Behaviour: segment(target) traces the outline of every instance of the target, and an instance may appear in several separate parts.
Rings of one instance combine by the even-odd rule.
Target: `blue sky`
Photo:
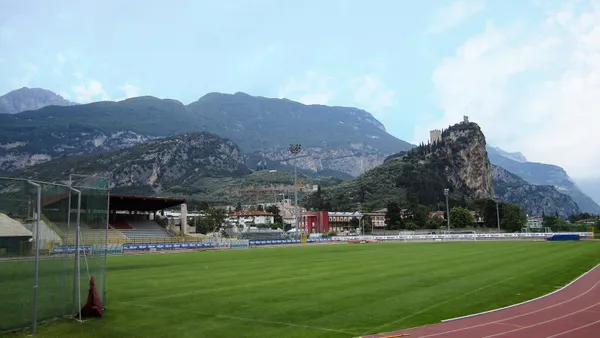
[[[600,12],[596,1],[489,0],[427,1],[304,0],[150,1],[0,0],[0,94],[23,86],[47,88],[79,103],[144,95],[178,99],[187,104],[210,92],[242,92],[269,97],[285,97],[303,102],[360,107],[372,113],[385,124],[390,133],[407,141],[418,142],[427,138],[429,129],[445,127],[467,115],[482,126],[489,143],[511,151],[521,151],[531,160],[561,165],[574,177],[598,177],[595,169],[600,163],[600,142],[594,133],[600,117],[595,110],[600,104],[600,45]]]

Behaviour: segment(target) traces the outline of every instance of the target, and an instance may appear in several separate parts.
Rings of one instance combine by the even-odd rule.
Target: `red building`
[[[300,228],[309,234],[312,233],[329,233],[329,219],[327,211],[319,211],[315,212],[302,212],[302,218],[300,221]]]

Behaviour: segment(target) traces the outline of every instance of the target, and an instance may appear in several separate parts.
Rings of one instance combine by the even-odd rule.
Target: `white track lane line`
[[[437,336],[471,329],[484,326],[501,322],[525,316],[539,312],[570,302],[583,296],[590,292],[600,284],[600,281],[598,281],[589,289],[577,296],[562,302],[533,311],[515,316],[506,318],[499,320],[470,326],[448,331],[421,336],[421,338]]]
[[[600,268],[600,264],[598,264],[587,271],[561,288],[549,293],[536,298],[532,299],[519,303],[499,308],[477,313],[463,316],[446,319],[441,322],[447,322],[454,321],[462,319],[474,317],[490,313],[498,312],[503,310],[508,309],[536,301],[550,296],[561,292],[569,287],[573,284],[582,279],[594,271],[595,269]]]
[[[419,311],[413,313],[409,315],[385,324],[379,326],[371,329],[362,334],[366,335],[370,332],[375,332],[386,327],[397,323],[413,317],[426,311],[430,310],[439,306],[455,300],[478,292],[491,287],[505,282],[516,277],[512,276],[507,278],[506,278],[491,284],[486,285],[477,289],[471,291],[451,298],[441,302],[435,304]]]
[[[504,332],[486,336],[481,338],[486,338],[495,337],[522,330],[534,327],[555,321],[561,319],[574,315],[578,313],[583,312],[595,306],[600,305],[600,301],[588,307],[587,307],[570,313],[565,315],[548,320],[519,328]]]
[[[576,328],[566,331],[550,336],[546,337],[547,338],[552,338],[556,337],[573,332],[590,326],[600,323],[600,320],[593,322]]]

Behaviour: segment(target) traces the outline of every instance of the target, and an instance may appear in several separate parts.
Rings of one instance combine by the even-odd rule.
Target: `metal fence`
[[[0,333],[29,327],[36,334],[37,323],[61,317],[75,317],[86,300],[91,276],[95,278],[97,288],[103,304],[106,304],[106,261],[109,191],[108,183],[92,185],[87,181],[73,180],[64,184],[0,177],[0,301]]]

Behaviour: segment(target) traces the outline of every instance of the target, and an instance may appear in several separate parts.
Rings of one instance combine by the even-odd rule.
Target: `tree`
[[[235,211],[238,212],[242,210],[242,206],[241,202],[238,202],[236,205]]]
[[[227,214],[225,210],[224,209],[210,208],[210,209],[206,211],[206,215],[205,217],[209,225],[210,226],[214,229],[210,231],[214,231],[221,227],[227,218]]]
[[[502,209],[500,214],[501,218],[501,227],[509,231],[518,231],[527,224],[527,217],[520,207],[518,205],[509,203],[502,203]]]
[[[428,220],[429,220],[429,212],[427,208],[421,205],[417,205],[413,207],[412,206],[413,216],[413,221],[418,228],[425,228]]]
[[[494,199],[486,198],[480,198],[474,200],[472,204],[472,208],[482,217],[484,221],[484,225],[487,227],[497,227],[496,201]]]
[[[391,201],[393,202],[388,202],[387,206],[387,210],[385,216],[385,222],[387,230],[398,230],[402,228],[401,209],[398,203]]]
[[[405,229],[408,230],[414,230],[418,229],[418,227],[416,223],[412,221],[409,221],[405,223]]]
[[[354,217],[353,217],[350,222],[350,228],[352,229],[356,229],[360,227],[360,220],[358,218]]]
[[[264,209],[263,205],[259,204],[257,207],[257,211],[264,211]]]
[[[425,228],[430,229],[437,229],[442,228],[446,226],[446,222],[445,222],[444,218],[438,217],[434,217],[436,218],[431,218],[426,221]]]
[[[363,222],[364,234],[370,234],[372,229],[372,220],[370,216],[366,215],[367,216],[363,216]]]
[[[543,222],[544,227],[550,227],[552,231],[569,231],[569,224],[565,221],[561,219],[557,216],[548,216],[544,217]]]
[[[280,212],[279,208],[275,205],[270,205],[264,210],[274,215],[273,225],[274,224],[279,224],[279,225],[283,224],[283,220],[280,214]]]
[[[450,209],[450,224],[455,228],[461,228],[470,227],[474,226],[474,218],[470,211],[462,207],[457,206]]]
[[[581,213],[577,214],[574,214],[569,216],[569,221],[572,223],[583,220],[591,219],[595,218],[595,216],[589,213]]]

